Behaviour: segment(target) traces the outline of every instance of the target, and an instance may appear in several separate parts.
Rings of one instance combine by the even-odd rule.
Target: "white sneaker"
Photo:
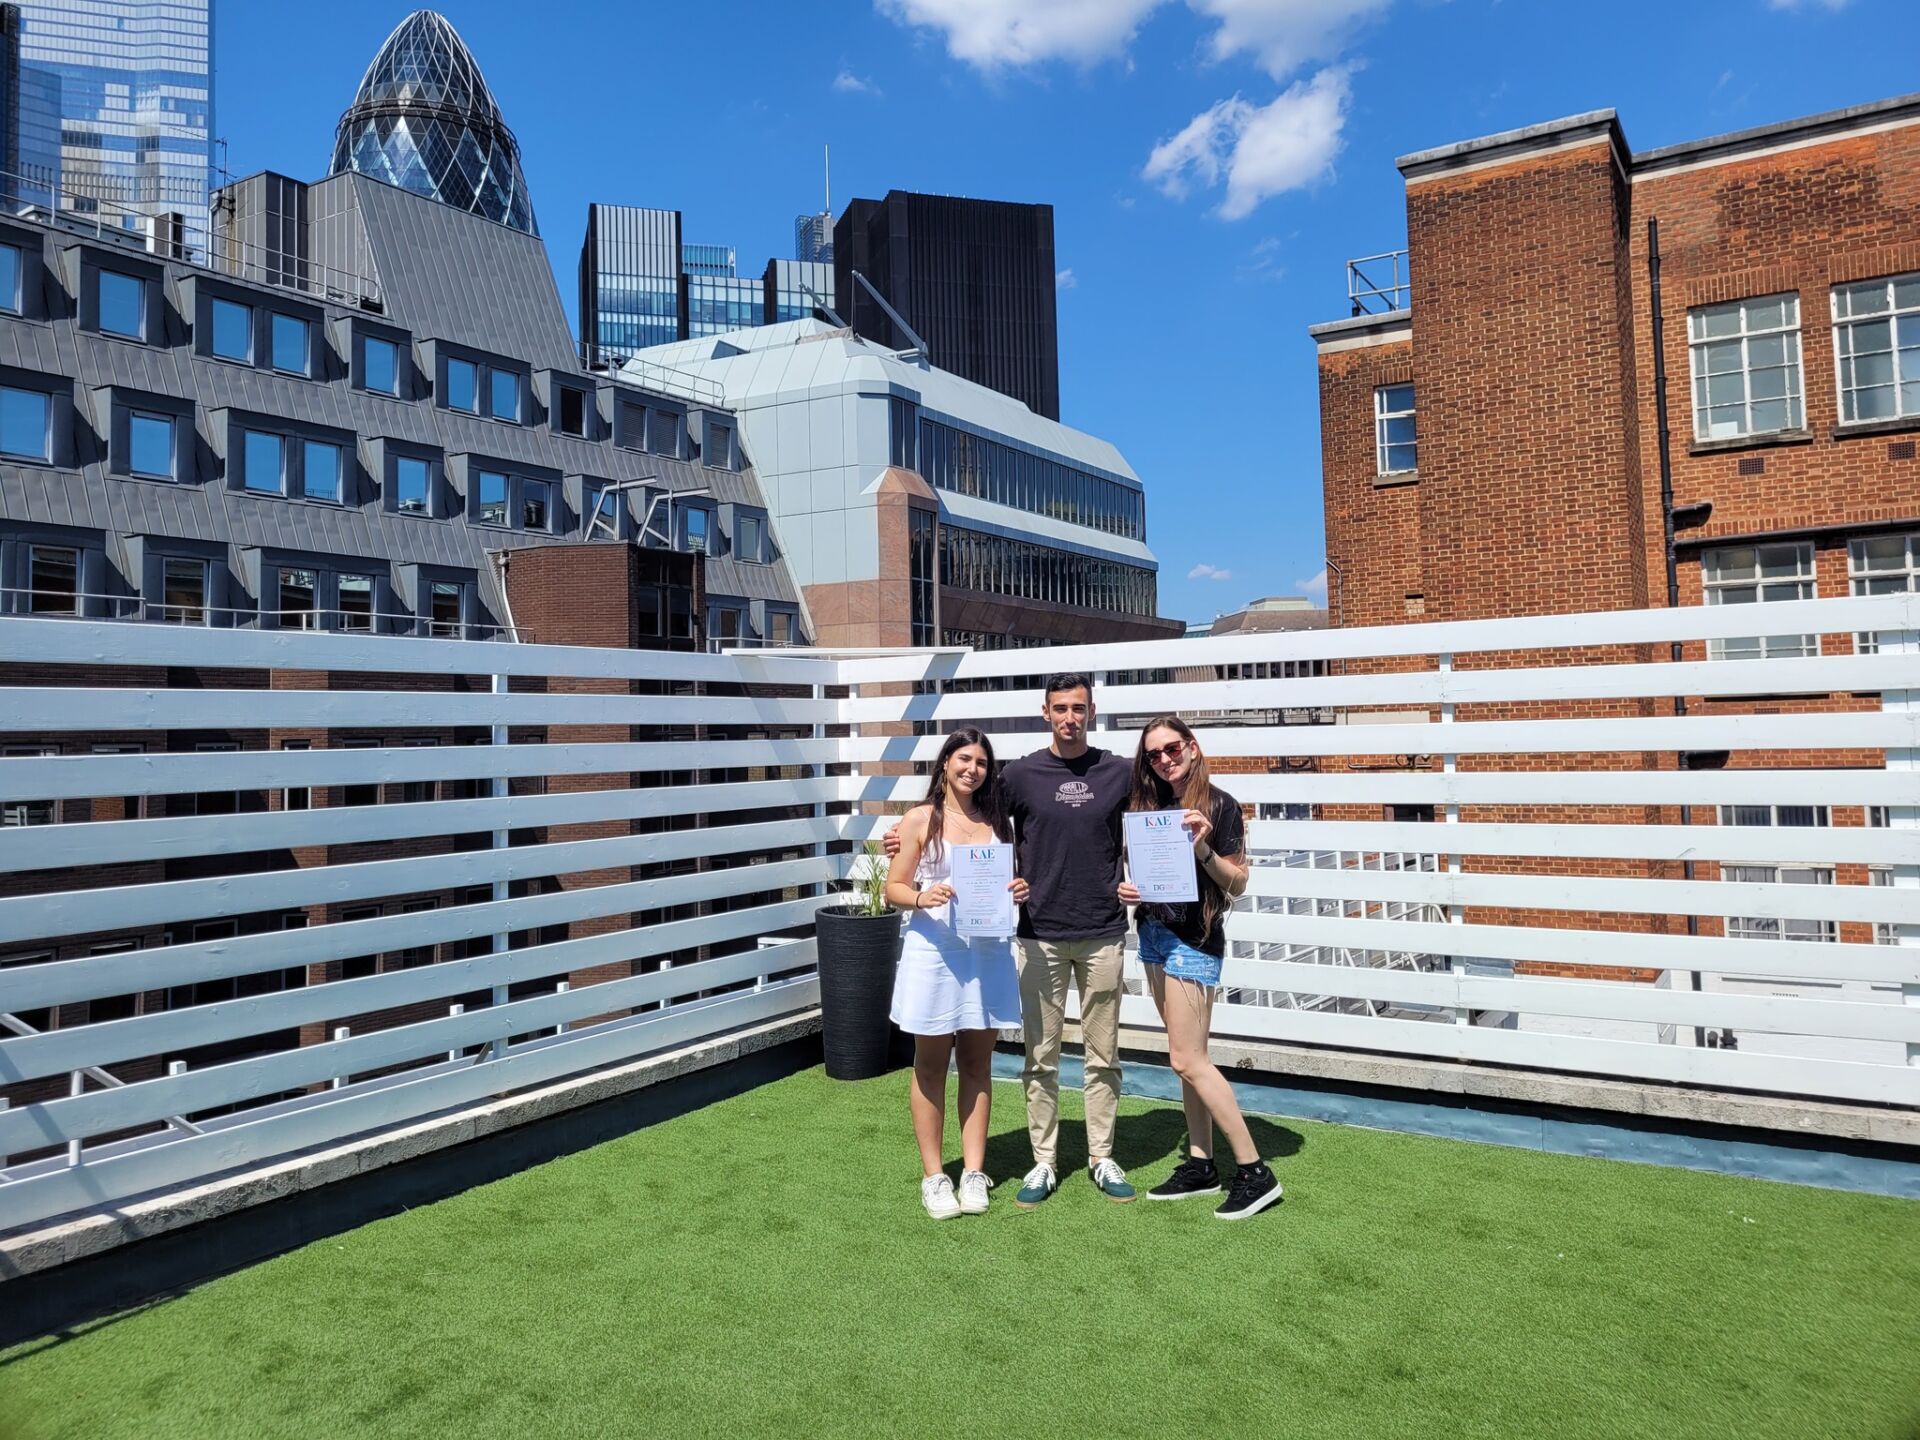
[[[988,1190],[995,1184],[984,1172],[977,1170],[963,1170],[958,1189],[958,1207],[963,1214],[984,1214],[989,1208]]]
[[[924,1178],[922,1184],[922,1203],[930,1218],[937,1220],[955,1218],[963,1213],[963,1207],[956,1198],[952,1181],[944,1173]]]

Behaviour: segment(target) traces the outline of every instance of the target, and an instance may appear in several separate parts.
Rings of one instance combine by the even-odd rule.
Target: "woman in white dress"
[[[951,925],[950,846],[1012,842],[1012,832],[990,743],[981,731],[965,726],[948,737],[933,769],[926,801],[910,810],[898,828],[900,847],[890,863],[887,901],[908,912],[891,1008],[892,1022],[916,1039],[910,1109],[923,1165],[922,1204],[933,1219],[985,1212],[992,1182],[983,1170],[990,1115],[991,1061],[997,1030],[1020,1025],[1018,985],[1012,938],[961,937]],[[957,1053],[963,1169],[958,1192],[942,1167],[948,1061]],[[1027,901],[1027,881],[1016,878],[1010,886],[1017,905]]]

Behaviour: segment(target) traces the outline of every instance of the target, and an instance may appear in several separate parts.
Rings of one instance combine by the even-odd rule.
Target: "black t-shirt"
[[[1126,932],[1126,914],[1116,892],[1121,879],[1122,815],[1129,800],[1131,764],[1111,752],[1090,747],[1083,755],[1068,761],[1046,749],[1018,758],[1004,767],[1003,778],[1016,831],[1016,872],[1030,882],[1030,901],[1020,910],[1019,936],[1049,940],[1118,939]]]
[[[1188,945],[1218,958],[1225,955],[1225,920],[1231,903],[1204,867],[1197,867],[1202,896],[1211,892],[1216,910],[1211,927],[1203,934],[1201,930],[1202,908],[1200,903],[1148,904],[1138,907],[1137,918],[1155,920]],[[1245,852],[1245,827],[1239,801],[1217,786],[1212,787],[1211,815],[1213,827],[1206,843],[1217,854],[1232,857]]]

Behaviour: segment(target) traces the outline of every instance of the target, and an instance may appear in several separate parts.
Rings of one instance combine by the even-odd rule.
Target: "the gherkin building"
[[[353,103],[339,121],[330,173],[358,172],[537,236],[538,230],[520,163],[518,147],[471,54],[450,23],[438,13],[422,9],[408,16],[388,37],[366,71]]]

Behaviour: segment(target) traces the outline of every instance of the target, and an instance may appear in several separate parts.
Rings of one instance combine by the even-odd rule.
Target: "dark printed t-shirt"
[[[1196,864],[1202,896],[1212,893],[1216,910],[1211,927],[1201,933],[1202,906],[1198,903],[1141,905],[1137,913],[1139,919],[1157,921],[1185,944],[1217,958],[1225,955],[1225,920],[1231,903],[1207,871]],[[1243,854],[1245,847],[1245,826],[1239,801],[1215,785],[1212,789],[1211,815],[1213,827],[1206,843],[1216,853],[1229,857]]]
[[[1018,935],[1046,940],[1117,939],[1125,934],[1126,914],[1116,892],[1121,879],[1121,817],[1129,799],[1131,764],[1111,752],[1090,747],[1083,755],[1067,761],[1047,749],[1011,761],[1002,773],[1015,826],[1017,873],[1028,880],[1032,892],[1020,915]]]

